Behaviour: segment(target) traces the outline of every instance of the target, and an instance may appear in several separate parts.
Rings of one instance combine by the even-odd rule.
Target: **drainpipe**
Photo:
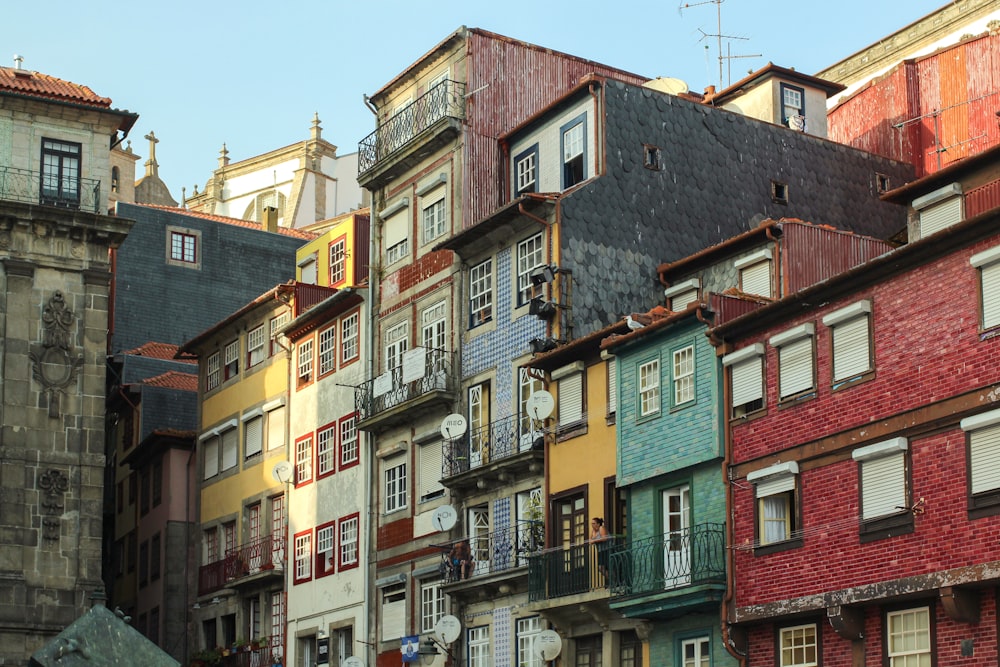
[[[363,430],[365,440],[366,464],[370,468],[365,478],[366,494],[369,514],[368,521],[366,577],[365,588],[366,592],[363,609],[365,620],[366,639],[375,626],[374,617],[376,607],[372,602],[375,598],[376,539],[378,528],[378,512],[375,494],[375,485],[371,478],[377,474],[377,464],[375,454],[376,441],[372,434]],[[379,280],[380,273],[377,269],[381,259],[378,252],[380,238],[376,233],[377,225],[377,192],[372,192],[371,210],[369,217],[369,286],[367,340],[365,356],[365,378],[373,379],[375,370],[375,349],[377,316],[380,309],[381,288]],[[374,666],[377,656],[375,643],[366,645],[368,656],[367,663]]]

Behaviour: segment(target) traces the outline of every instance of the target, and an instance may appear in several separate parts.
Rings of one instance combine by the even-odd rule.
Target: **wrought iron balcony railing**
[[[610,535],[608,539],[598,542],[589,541],[578,544],[548,549],[529,558],[529,601],[544,600],[609,588],[609,555],[620,548],[623,537]]]
[[[284,645],[277,640],[271,640],[267,645],[256,647],[249,645],[230,650],[221,655],[218,663],[219,667],[269,667],[282,664],[284,653]]]
[[[472,561],[466,572],[452,563],[449,553],[455,542],[444,545],[441,569],[444,582],[449,583],[502,572],[527,565],[530,556],[540,551],[544,545],[544,524],[540,521],[532,521],[518,520],[511,526],[485,534],[472,535],[467,538],[472,556]]]
[[[610,585],[612,598],[620,598],[670,590],[698,584],[725,582],[725,531],[723,523],[703,523],[690,528],[635,541],[611,552],[609,562]]]
[[[454,366],[454,355],[444,350],[423,348],[414,348],[403,355],[403,361],[401,365],[360,385],[355,393],[355,403],[359,421],[363,421],[395,407],[433,391],[454,391],[456,382],[453,372]]]
[[[285,555],[285,536],[283,532],[275,535],[266,535],[234,548],[227,551],[226,556],[226,579],[230,581],[257,574],[261,572],[283,567]]]
[[[227,579],[226,573],[229,568],[227,564],[227,558],[219,560],[200,566],[199,570],[198,591],[199,596],[206,595],[217,591],[225,587]]]
[[[103,206],[100,180],[77,177],[51,175],[25,169],[4,166],[0,166],[0,200],[6,200],[55,206],[99,213]]]
[[[412,139],[443,118],[451,118],[460,119],[464,117],[465,103],[465,84],[457,81],[446,80],[437,84],[424,94],[380,124],[378,128],[359,143],[359,175],[365,172],[406,144]]]
[[[540,450],[544,448],[542,428],[532,429],[532,421],[528,416],[513,415],[493,422],[482,427],[469,430],[462,438],[444,442],[442,461],[444,478],[452,477],[483,465],[513,456],[533,449]]]

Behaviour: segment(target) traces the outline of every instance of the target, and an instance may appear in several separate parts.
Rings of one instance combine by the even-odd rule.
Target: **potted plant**
[[[247,640],[241,637],[236,640],[233,644],[233,652],[239,652],[242,650],[249,650],[249,646]]]
[[[268,646],[268,636],[265,635],[252,640],[251,645],[254,650],[264,648]]]
[[[206,649],[197,652],[192,655],[191,663],[191,667],[211,667],[219,664],[221,657],[221,650],[218,648]]]

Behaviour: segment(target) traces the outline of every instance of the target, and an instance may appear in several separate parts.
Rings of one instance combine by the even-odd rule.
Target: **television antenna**
[[[719,75],[719,88],[723,87],[723,65],[726,61],[729,66],[729,84],[731,84],[731,60],[739,58],[752,58],[761,57],[762,54],[732,55],[728,43],[726,55],[723,55],[722,39],[731,40],[749,40],[749,38],[735,35],[727,35],[722,33],[721,5],[726,0],[702,0],[698,2],[681,3],[678,8],[678,13],[683,13],[683,10],[703,5],[714,4],[717,9],[717,33],[713,34],[707,33],[699,28],[698,30],[702,36],[699,41],[712,37],[716,38],[717,44]]]

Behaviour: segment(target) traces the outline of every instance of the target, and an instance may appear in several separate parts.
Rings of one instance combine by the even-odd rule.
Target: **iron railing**
[[[544,600],[609,588],[609,555],[619,548],[622,541],[621,536],[610,536],[605,540],[598,542],[589,541],[578,544],[548,549],[531,557],[529,561],[529,601]]]
[[[219,560],[200,566],[199,570],[198,589],[198,595],[201,596],[220,590],[226,585],[227,578],[226,573],[230,566],[226,564],[228,559],[224,558]]]
[[[691,585],[725,582],[725,524],[713,523],[703,523],[690,528],[638,540],[611,552],[609,562],[611,597],[625,597],[675,589]]]
[[[284,645],[272,642],[267,645],[255,648],[250,645],[230,650],[228,655],[222,655],[218,663],[219,667],[272,667],[283,663]]]
[[[416,348],[407,353],[402,364],[384,374],[363,383],[358,387],[355,396],[355,404],[360,422],[397,406],[433,391],[454,391],[456,382],[453,372],[454,364],[454,355],[444,350],[423,348]],[[423,355],[411,356],[409,354],[423,350]]]
[[[410,140],[445,117],[460,119],[464,117],[465,103],[465,84],[457,81],[446,80],[437,84],[427,92],[380,124],[378,128],[359,143],[359,174],[366,172],[379,162],[407,144]]]
[[[267,570],[283,567],[285,555],[285,536],[283,531],[278,534],[263,536],[226,551],[226,574],[227,580],[234,580],[242,577],[254,575]]]
[[[518,520],[511,526],[485,534],[475,535],[463,539],[468,540],[473,559],[469,571],[469,579],[489,574],[498,573],[527,565],[531,555],[540,551],[544,546],[544,523],[539,521]],[[443,550],[441,569],[443,579],[445,583],[457,582],[467,577],[453,565],[449,553],[454,542],[442,545]]]
[[[101,180],[65,176],[61,178],[30,170],[4,166],[0,166],[0,199],[68,208],[99,213],[103,205],[101,197]]]
[[[485,464],[507,458],[526,451],[543,449],[543,429],[532,430],[530,418],[517,415],[512,415],[476,429],[471,429],[461,438],[443,442],[442,473],[444,478],[455,476]]]

